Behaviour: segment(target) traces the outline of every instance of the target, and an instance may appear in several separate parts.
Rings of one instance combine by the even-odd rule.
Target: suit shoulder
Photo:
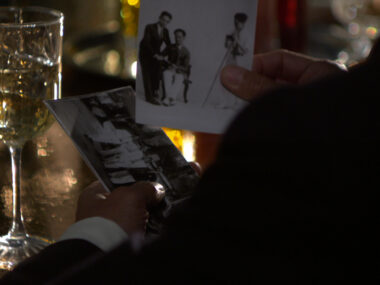
[[[150,24],[146,25],[145,29],[152,30],[155,26],[157,24]]]

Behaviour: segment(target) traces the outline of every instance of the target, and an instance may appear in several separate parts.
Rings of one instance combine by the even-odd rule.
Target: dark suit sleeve
[[[168,29],[165,28],[164,31],[164,42],[167,47],[169,47],[171,45],[171,41]]]
[[[156,52],[154,51],[153,44],[153,39],[155,31],[154,25],[148,25],[145,27],[143,40],[144,42],[144,49],[148,50],[150,55],[153,56],[154,56]]]

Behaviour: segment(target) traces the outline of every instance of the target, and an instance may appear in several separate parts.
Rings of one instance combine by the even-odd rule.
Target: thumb
[[[269,78],[252,71],[250,71],[240,67],[231,65],[226,67],[222,70],[221,77],[221,81],[225,88],[237,96],[243,99],[247,100],[251,100],[260,97],[263,93],[265,91],[272,89],[277,86],[276,82]]]

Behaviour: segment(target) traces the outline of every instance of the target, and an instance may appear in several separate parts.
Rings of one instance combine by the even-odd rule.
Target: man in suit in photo
[[[143,82],[146,101],[152,104],[159,105],[158,91],[160,82],[162,78],[162,73],[159,60],[162,49],[162,45],[169,46],[171,43],[167,26],[172,19],[172,15],[168,11],[163,11],[160,15],[158,22],[153,24],[148,24],[145,28],[144,35],[139,48],[139,59]]]

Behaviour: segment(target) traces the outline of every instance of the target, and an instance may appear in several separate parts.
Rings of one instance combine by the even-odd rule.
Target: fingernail
[[[237,89],[241,84],[243,80],[245,71],[243,68],[236,66],[228,66],[224,68],[222,75],[222,80],[223,84],[227,87],[231,89]]]

